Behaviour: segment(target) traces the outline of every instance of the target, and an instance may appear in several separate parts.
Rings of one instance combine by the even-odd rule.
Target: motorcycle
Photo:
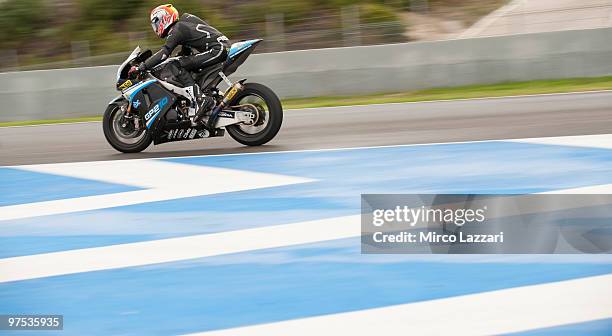
[[[146,73],[136,76],[128,76],[130,68],[141,63],[153,54],[150,50],[142,51],[138,46],[117,70],[117,89],[121,94],[110,102],[103,116],[103,130],[108,143],[118,151],[126,153],[141,152],[153,142],[155,146],[163,143],[224,136],[226,130],[232,138],[243,145],[256,146],[265,144],[274,138],[280,129],[283,117],[282,105],[276,94],[269,88],[261,84],[246,82],[246,79],[235,82],[230,81],[227,77],[236,71],[252,53],[262,39],[232,43],[225,61],[205,69],[199,69],[192,74],[202,93],[214,99],[214,107],[203,116],[197,116],[194,102],[196,98],[191,87],[184,87],[173,78],[171,64],[177,58],[170,58]],[[229,88],[223,92],[217,87],[224,81]]]

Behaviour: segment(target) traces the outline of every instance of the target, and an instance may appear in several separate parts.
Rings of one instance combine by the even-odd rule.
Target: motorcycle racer
[[[167,39],[165,43],[160,50],[138,66],[130,69],[130,74],[136,72],[141,73],[152,69],[170,56],[177,46],[181,46],[180,58],[171,62],[172,72],[177,81],[185,87],[191,87],[195,98],[196,115],[194,120],[198,120],[204,114],[213,107],[215,102],[213,98],[200,93],[200,89],[192,77],[191,73],[221,62],[227,58],[229,47],[229,41],[226,36],[197,16],[186,13],[179,17],[178,10],[171,4],[164,4],[153,9],[150,16],[152,28],[158,37]]]

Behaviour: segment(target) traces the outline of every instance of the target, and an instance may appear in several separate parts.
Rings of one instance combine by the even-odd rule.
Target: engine
[[[189,103],[187,99],[180,97],[175,107],[171,109],[166,113],[165,117],[166,121],[164,129],[170,129],[190,127],[191,123],[188,113],[189,113]]]

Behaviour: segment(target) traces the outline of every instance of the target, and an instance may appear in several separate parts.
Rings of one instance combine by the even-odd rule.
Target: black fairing
[[[166,118],[166,113],[172,108],[176,101],[176,99],[174,95],[156,82],[140,90],[132,99],[132,112],[136,111],[147,126],[150,131],[156,131],[162,128]]]
[[[262,40],[259,40],[251,45],[249,48],[241,52],[237,57],[233,58],[229,58],[224,62],[224,66],[223,71],[226,76],[233,74],[246,60],[249,57],[256,47]]]
[[[209,134],[204,124],[193,127],[190,121],[180,121],[178,117],[178,113],[175,105],[177,100],[175,95],[156,82],[144,88],[136,94],[132,100],[132,111],[137,111],[147,126],[148,132],[152,132],[155,145],[168,142],[189,140],[209,137]],[[139,101],[137,109],[133,106],[135,101]],[[222,136],[224,132],[219,132],[216,136]],[[156,106],[159,106],[159,113],[156,112]]]

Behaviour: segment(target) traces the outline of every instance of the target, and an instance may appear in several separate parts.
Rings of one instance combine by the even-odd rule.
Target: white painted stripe
[[[358,223],[358,216],[337,219],[328,219],[311,223],[290,224],[293,234],[301,234],[300,230],[317,223],[325,223],[330,227],[321,228],[321,234],[313,241],[306,234],[302,240],[278,235],[253,247],[237,246],[226,249],[214,250],[217,246],[213,239],[230,240],[235,236],[246,238],[253,231],[283,229],[281,226],[172,239],[102,247],[4,259],[0,261],[0,281],[11,281],[113,268],[126,267],[189,259],[250,250],[254,249],[284,246],[359,236],[358,224],[350,235],[341,234],[332,229],[350,218]],[[171,198],[190,196],[189,192],[171,189],[174,185],[166,174],[200,176],[212,182],[210,192],[226,192],[232,190],[232,185],[241,186],[241,190],[254,178],[262,177],[270,180],[266,182],[266,186],[305,182],[310,180],[267,174],[245,172],[226,169],[186,165],[151,159],[137,159],[131,160],[22,166],[21,169],[52,174],[67,174],[71,176],[142,187],[161,187],[155,190],[147,190],[66,200],[46,202],[0,208],[0,218],[21,218],[30,216],[34,213],[64,213],[68,211],[80,211],[169,199],[164,193],[165,188],[176,194]],[[554,191],[550,193],[610,193],[609,185]],[[200,179],[192,178],[190,184],[183,190],[189,190],[200,183]],[[202,248],[202,244],[210,241],[210,247]],[[104,256],[112,256],[117,260],[109,260]],[[237,155],[256,155],[260,153],[236,154]],[[397,147],[414,145],[382,146],[385,147]],[[229,187],[225,185],[228,180],[232,182]],[[73,204],[66,204],[67,201],[78,202]],[[183,246],[183,242],[195,244]],[[342,148],[322,151],[344,150]]]
[[[262,249],[305,244],[360,236],[360,215],[349,216],[258,228],[177,238],[141,242],[34,255],[0,259],[0,283],[44,277],[102,270],[146,265],[192,259]],[[561,190],[549,192],[554,194],[563,193],[585,194],[592,193],[612,193],[609,186],[594,186],[592,187]],[[106,206],[113,206],[112,198],[107,201]]]
[[[170,187],[178,181],[171,176],[184,176],[181,174],[203,174],[207,172],[199,169],[208,167],[172,163],[163,160],[145,159],[140,161],[130,162],[122,160],[112,161],[104,161],[93,163],[64,163],[32,165],[23,165],[14,168],[37,173],[57,175],[70,177],[131,186],[143,188],[155,188]]]
[[[599,134],[597,135],[566,136],[560,137],[532,138],[512,140],[514,142],[551,145],[573,146],[578,147],[586,147],[595,148],[612,149],[612,134]]]
[[[483,140],[461,141],[422,143],[395,145],[362,146],[354,147],[332,148],[310,149],[306,149],[279,151],[266,151],[258,152],[236,153],[213,154],[209,154],[189,156],[175,156],[161,157],[156,159],[182,159],[189,158],[212,157],[245,156],[296,153],[329,152],[369,149],[399,148],[406,147],[418,147],[436,145],[478,144],[480,143],[503,142],[524,142],[528,140],[547,139],[547,137],[541,138],[516,138]],[[120,160],[135,162],[150,160],[152,158],[139,158],[135,159]],[[98,161],[76,162],[79,163],[97,163],[110,162],[107,160]],[[0,166],[0,168],[15,168],[26,167],[28,166]],[[56,165],[56,163],[49,163],[45,164],[40,164],[37,166]],[[570,137],[589,137],[592,135],[580,135],[578,136],[567,136]]]
[[[349,216],[258,228],[177,238],[141,242],[34,255],[0,259],[0,283],[44,277],[118,268],[138,266],[192,259],[270,248],[298,245],[360,236],[360,215]],[[599,194],[612,193],[612,185],[607,185],[554,191],[547,193],[556,194],[566,193],[581,194],[595,193]],[[111,197],[105,206],[113,206]]]
[[[511,333],[590,321],[612,317],[612,301],[609,296],[612,280],[612,275],[605,275],[580,279],[522,287],[387,307],[316,317],[202,333],[191,335],[229,336],[320,335],[336,334],[357,336],[362,335],[491,335]]]
[[[0,283],[86,272],[147,265],[193,259],[263,249],[280,247],[360,236],[360,215],[289,224],[218,233],[117,245],[0,259]]]
[[[54,164],[46,164],[26,166],[12,166],[11,168],[23,169],[37,172],[70,176],[113,183],[131,185],[146,188],[156,184],[150,180],[157,180],[161,183],[173,180],[166,178],[163,174],[172,171],[175,176],[183,176],[177,168],[183,166],[182,170],[187,169],[188,165],[174,164],[174,168],[168,167],[147,169],[146,165],[172,165],[173,163],[159,160],[145,159],[132,159],[117,161],[97,161],[78,163]],[[0,207],[0,220],[13,219],[31,217],[33,213],[44,215],[90,210],[176,198],[178,197],[164,198],[164,193],[152,190],[119,194],[121,198],[117,199],[111,195],[94,196],[71,200],[72,209],[68,210],[66,204],[67,200],[35,203],[28,205],[21,205]],[[237,153],[197,156],[193,157],[204,157],[254,155],[289,153],[326,152],[365,149],[410,147],[434,145],[479,143],[495,141],[504,141],[556,145],[578,146],[602,148],[612,148],[612,135],[608,134],[596,135],[520,139],[471,141],[439,143],[398,145],[305,150],[300,150],[277,152]],[[224,181],[217,178],[219,173],[225,178],[232,174],[228,168],[224,173],[221,168],[199,167],[200,172],[190,173],[191,176],[209,176],[205,180]],[[188,186],[182,189],[184,193],[192,187],[204,189],[211,186],[201,186],[202,180],[194,178]],[[301,182],[295,176],[292,181],[279,182],[278,185],[312,181],[302,178]],[[210,193],[227,192],[220,188],[220,190],[210,190]],[[241,172],[243,179],[249,180],[246,172]],[[123,173],[110,174],[115,171],[122,171]],[[252,176],[259,173],[248,173]],[[103,202],[107,202],[106,206],[102,206]]]
[[[18,169],[41,173],[52,174],[144,188],[144,190],[32,203],[0,207],[0,221],[101,209],[204,195],[208,195],[309,182],[313,180],[305,178],[221,168],[175,163],[162,160],[147,159],[138,161],[132,160],[106,161],[91,163],[74,163],[35,165],[14,167]]]
[[[584,187],[575,188],[558,190],[540,193],[543,194],[598,194],[605,195],[612,194],[612,184],[607,184],[605,185],[600,185]]]

